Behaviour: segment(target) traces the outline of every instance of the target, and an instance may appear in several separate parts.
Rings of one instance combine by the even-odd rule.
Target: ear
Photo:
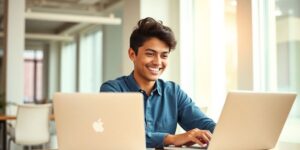
[[[132,62],[133,61],[134,61],[136,57],[135,51],[131,48],[129,48],[128,51],[128,55]]]

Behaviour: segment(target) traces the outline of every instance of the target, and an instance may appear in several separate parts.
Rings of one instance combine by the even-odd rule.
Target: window
[[[80,45],[78,50],[75,42],[67,43],[63,44],[61,55],[60,83],[60,91],[65,92],[98,92],[100,85],[102,81],[102,31],[98,29],[95,29],[90,32],[83,33],[80,37]]]
[[[27,103],[36,103],[43,102],[44,99],[43,94],[43,87],[44,89],[43,82],[43,51],[41,50],[27,50],[25,51],[24,52],[24,97],[24,102]]]
[[[95,31],[97,32],[90,32],[86,34],[83,35],[81,39],[79,58],[80,61],[79,66],[79,91],[82,92],[98,92],[100,87],[100,85],[102,82],[102,31],[100,30]]]
[[[222,4],[222,1],[210,0],[190,0],[188,1],[181,1],[180,5],[181,9],[180,48],[181,52],[180,56],[181,64],[181,85],[184,90],[190,92],[188,93],[200,107],[209,108],[207,114],[215,120],[218,120],[225,98],[227,91],[232,90],[237,88],[237,57],[236,24],[236,1],[225,0]]]
[[[77,75],[76,68],[76,45],[74,42],[70,42],[72,43],[67,43],[63,44],[61,53],[61,57],[60,80],[60,91],[63,92],[75,92],[76,90],[76,79]]]
[[[276,86],[278,90],[285,91],[292,91],[298,93],[297,98],[293,106],[286,124],[280,138],[281,141],[299,143],[300,135],[300,130],[299,126],[300,122],[300,69],[300,34],[299,30],[300,22],[300,1],[294,0],[277,0],[275,4],[273,15],[273,17],[275,13],[276,17],[275,23],[276,23],[276,40],[276,49],[274,49],[275,61],[276,72],[275,73]],[[272,54],[272,51],[266,51],[267,54]],[[267,74],[271,74],[273,72],[266,72]],[[267,65],[270,66],[270,64]]]
[[[298,26],[300,25],[300,15],[299,11],[300,2],[292,0],[277,0],[276,2],[271,0],[266,1],[252,0],[253,20],[253,43],[254,69],[253,67],[254,75],[253,81],[254,85],[254,90],[267,91],[285,91],[283,92],[291,91],[300,94],[300,69],[299,71],[300,59],[300,38],[298,30]],[[282,132],[279,140],[285,142],[299,142],[300,136],[300,129],[298,128],[300,121],[300,106],[299,95],[293,106],[288,119]]]

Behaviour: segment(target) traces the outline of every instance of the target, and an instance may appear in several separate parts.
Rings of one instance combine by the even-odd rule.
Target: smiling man
[[[175,49],[176,43],[173,32],[169,27],[165,26],[160,22],[149,17],[139,21],[130,38],[130,47],[128,51],[129,58],[130,58],[134,65],[134,71],[128,76],[123,76],[116,79],[108,81],[102,84],[100,90],[102,92],[141,92],[144,96],[144,109],[146,137],[146,144],[148,148],[157,148],[169,145],[173,145],[177,146],[198,144],[201,146],[205,145],[210,141],[212,133],[215,127],[215,122],[202,113],[192,100],[180,87],[180,86],[170,81],[165,81],[159,78],[168,65],[168,57],[172,49]],[[175,134],[177,123],[187,132],[180,134]]]

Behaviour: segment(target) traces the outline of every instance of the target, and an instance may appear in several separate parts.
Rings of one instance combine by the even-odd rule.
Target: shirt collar
[[[161,86],[159,80],[156,80],[154,91],[156,88],[157,93],[160,95],[162,95]]]
[[[134,73],[133,70],[129,76],[127,76],[127,80],[126,81],[131,91],[135,91],[140,92],[140,90],[141,90],[139,86],[135,80],[134,78],[134,74],[132,73]],[[153,88],[152,92],[157,92],[160,96],[162,92],[161,91],[161,86],[158,81],[157,79],[154,86],[154,90]]]
[[[136,82],[134,78],[133,71],[132,72],[128,77],[127,75],[127,80],[126,81],[131,91],[138,91],[136,92],[140,91],[140,87],[139,86]]]

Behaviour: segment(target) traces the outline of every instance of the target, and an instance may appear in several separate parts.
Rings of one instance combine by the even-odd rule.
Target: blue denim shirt
[[[160,79],[157,80],[154,88],[149,96],[142,90],[140,89],[133,76],[133,72],[129,76],[125,76],[112,80],[106,82],[101,85],[100,92],[139,92],[143,93],[144,97],[144,109],[146,137],[146,144],[148,148],[152,148],[163,147],[163,143],[164,137],[168,134],[175,134],[177,123],[186,131],[196,128],[207,130],[213,132],[215,126],[215,122],[202,113],[192,100],[178,85],[171,81],[166,82]]]

